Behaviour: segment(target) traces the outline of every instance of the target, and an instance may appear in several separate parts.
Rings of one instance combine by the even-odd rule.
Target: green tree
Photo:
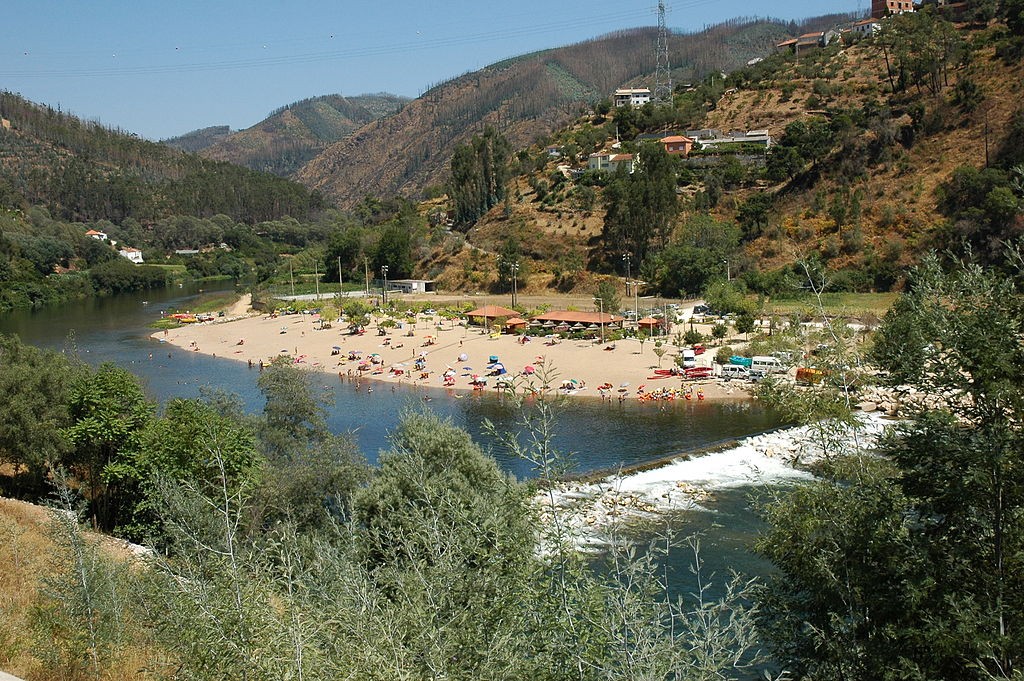
[[[616,262],[623,252],[631,253],[639,264],[645,260],[652,246],[656,243],[663,248],[668,240],[675,220],[679,212],[679,204],[675,192],[675,176],[674,159],[666,153],[662,144],[643,144],[637,169],[630,175],[621,167],[606,188],[603,196],[606,212],[603,228],[604,245],[610,260]]]
[[[355,497],[355,518],[359,528],[359,552],[375,582],[394,601],[394,612],[406,637],[416,676],[431,675],[430,670],[446,670],[445,675],[474,676],[473,669],[495,669],[517,657],[519,628],[525,620],[523,597],[531,561],[533,524],[524,491],[470,440],[469,435],[429,413],[406,413],[393,438],[393,449],[381,455],[379,470],[367,488]]]
[[[72,384],[76,383],[76,374],[87,370],[82,366],[71,362],[62,354],[25,345],[15,336],[0,336],[0,394],[5,395],[0,405],[0,461],[13,465],[16,473],[28,473],[37,486],[46,471],[69,451],[69,443],[61,430],[70,424],[69,408]]]
[[[499,204],[504,198],[510,171],[509,166],[511,147],[507,139],[493,128],[487,127],[482,135],[473,137],[469,143],[456,147],[452,156],[449,190],[454,206],[456,224],[466,226],[472,224],[492,207]]]
[[[921,372],[907,376],[926,401],[905,405],[909,413],[881,442],[878,454],[857,452],[825,462],[822,479],[778,496],[765,513],[772,528],[760,547],[781,571],[770,583],[762,601],[770,641],[783,664],[799,674],[835,678],[1011,678],[1021,666],[1024,584],[1019,564],[1024,546],[1024,520],[1018,510],[1024,502],[1024,439],[1018,426],[1024,413],[1024,348],[1018,343],[990,343],[991,338],[1019,338],[1024,330],[1024,298],[1019,288],[1020,265],[1007,278],[978,266],[962,264],[946,273],[932,256],[914,273],[913,298],[882,322],[890,339],[907,327],[933,348],[920,356]],[[878,352],[898,366],[907,350],[892,343]]]
[[[598,285],[594,295],[595,305],[606,314],[616,314],[620,309],[621,302],[619,293],[619,289],[615,282],[604,278]]]
[[[135,490],[120,484],[121,479],[117,472],[121,466],[131,463],[139,448],[141,434],[153,413],[153,406],[146,398],[136,377],[124,369],[108,363],[96,370],[79,374],[71,386],[69,405],[70,425],[62,431],[72,447],[67,459],[72,473],[84,483],[93,521],[108,532],[125,519],[125,513],[131,507]]]

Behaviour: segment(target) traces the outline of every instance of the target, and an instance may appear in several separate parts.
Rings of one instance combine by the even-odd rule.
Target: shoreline
[[[563,340],[553,343],[537,336],[524,343],[518,335],[492,335],[484,329],[419,317],[379,336],[374,328],[360,335],[350,333],[347,327],[321,329],[316,315],[300,314],[281,316],[238,314],[229,318],[150,333],[149,338],[186,350],[247,363],[254,371],[280,357],[289,357],[294,365],[338,375],[344,381],[383,383],[419,388],[438,389],[457,398],[476,391],[495,392],[495,379],[511,380],[517,392],[532,391],[605,401],[651,401],[663,406],[670,401],[687,401],[685,390],[690,387],[689,401],[745,401],[753,398],[738,382],[726,383],[715,378],[691,380],[654,373],[674,364],[673,352],[658,360],[653,343],[627,339],[604,345],[590,341]],[[507,371],[502,377],[488,375],[496,357]],[[712,352],[698,356],[698,366],[712,367]],[[474,376],[487,382],[484,387],[473,388]]]

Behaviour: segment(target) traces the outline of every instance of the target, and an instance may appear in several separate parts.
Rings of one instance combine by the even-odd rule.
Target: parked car
[[[739,379],[746,379],[749,375],[749,369],[745,366],[734,364],[728,364],[721,367],[721,377],[726,380],[730,380],[734,378]]]

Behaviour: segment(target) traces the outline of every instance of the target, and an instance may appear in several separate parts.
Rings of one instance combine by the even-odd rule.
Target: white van
[[[754,356],[751,361],[750,374],[751,378],[762,377],[775,373],[786,373],[786,368],[779,358],[772,356]]]
[[[684,369],[696,367],[696,354],[694,349],[682,349],[682,365]]]
[[[741,365],[729,364],[721,366],[721,377],[726,380],[730,380],[734,378],[739,379],[744,379],[748,377],[749,371],[747,367]]]

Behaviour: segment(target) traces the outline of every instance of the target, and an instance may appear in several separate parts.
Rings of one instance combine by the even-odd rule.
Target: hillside
[[[231,162],[251,169],[288,177],[331,144],[340,141],[365,124],[398,111],[408,102],[407,98],[384,93],[346,97],[339,95],[329,95],[306,99],[280,108],[259,123],[244,130],[233,132],[223,127],[208,128],[165,141],[167,145],[187,151],[194,151],[209,159]]]
[[[109,129],[33,103],[13,93],[0,92],[0,115],[6,122],[0,129],[0,207],[25,209],[29,206],[45,206],[54,217],[76,221],[107,220],[118,223],[130,217],[143,224],[172,215],[211,216],[221,214],[250,223],[287,216],[302,218],[323,206],[319,197],[294,182],[242,168],[233,164],[203,159],[122,131]]]
[[[552,136],[549,143],[572,151],[573,158],[548,158],[541,145],[522,155],[506,200],[470,226],[465,236],[470,246],[484,253],[499,253],[513,238],[530,274],[519,279],[524,290],[551,288],[593,290],[595,274],[626,274],[606,230],[607,193],[614,176],[570,178],[565,166],[584,169],[591,144],[610,146],[618,129],[623,139],[622,151],[636,151],[635,133],[665,129],[659,121],[674,120],[672,129],[713,128],[722,131],[767,129],[776,143],[772,150],[740,162],[741,156],[712,152],[674,161],[680,210],[667,243],[642,264],[647,279],[665,295],[676,295],[683,284],[674,275],[696,257],[704,259],[702,274],[685,285],[695,295],[711,277],[726,275],[723,261],[753,289],[769,296],[784,293],[803,274],[792,269],[798,259],[819,263],[830,287],[841,290],[883,290],[900,285],[906,269],[925,250],[970,247],[983,262],[998,262],[1002,240],[1024,233],[1024,197],[1010,167],[1024,159],[1020,134],[1024,129],[1024,112],[1011,90],[1024,79],[1020,58],[1005,58],[1002,25],[949,27],[947,61],[916,73],[901,62],[920,52],[917,19],[906,19],[899,45],[853,38],[799,55],[780,53],[694,88],[678,88],[673,109],[665,113],[613,111],[610,120],[587,114]],[[478,255],[441,253],[423,269],[449,286],[474,289],[495,276]],[[711,258],[689,248],[694,231],[710,223],[736,241]],[[435,200],[428,210],[448,210],[451,204]],[[886,70],[887,49],[893,76]]]
[[[453,149],[490,124],[503,132],[515,148],[522,148],[574,120],[587,105],[610,95],[613,90],[654,72],[656,30],[639,29],[511,59],[437,85],[393,115],[367,124],[343,141],[334,144],[300,170],[295,178],[342,205],[350,205],[368,195],[417,197],[427,187],[444,183]],[[695,34],[670,36],[670,58],[676,83],[697,80],[712,72],[730,71],[767,52],[773,44],[788,34],[784,25],[760,21],[739,21],[723,24]]]

